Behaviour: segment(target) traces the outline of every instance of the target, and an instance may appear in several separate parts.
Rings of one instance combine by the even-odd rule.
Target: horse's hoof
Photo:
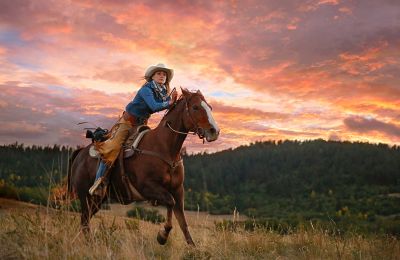
[[[90,234],[90,227],[86,226],[82,226],[84,227],[81,227],[81,230],[84,235],[86,235]]]
[[[157,239],[158,243],[161,245],[165,245],[167,241],[168,237],[165,233],[165,231],[161,230],[158,232]]]

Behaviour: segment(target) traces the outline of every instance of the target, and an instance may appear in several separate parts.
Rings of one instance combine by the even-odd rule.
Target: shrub
[[[152,222],[153,223],[160,223],[165,221],[165,217],[164,216],[159,214],[157,210],[153,209],[149,210],[142,207],[135,207],[127,212],[127,216],[130,217],[139,219]]]
[[[22,201],[38,204],[46,205],[47,204],[48,192],[45,188],[35,187],[20,187],[22,188],[18,188],[17,193],[18,191],[18,199]]]
[[[6,184],[4,180],[0,180],[0,197],[8,198],[13,199],[18,199],[18,195],[17,188],[13,186]]]

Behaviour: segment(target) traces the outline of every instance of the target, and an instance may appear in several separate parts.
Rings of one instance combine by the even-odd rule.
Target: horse
[[[139,144],[136,154],[129,158],[117,160],[109,175],[109,190],[105,197],[91,196],[88,191],[94,181],[98,163],[98,159],[89,156],[90,145],[75,151],[71,157],[67,181],[68,193],[79,198],[81,205],[81,230],[86,234],[90,233],[89,221],[99,210],[102,203],[109,197],[117,200],[122,204],[129,204],[135,201],[149,201],[154,205],[161,205],[167,208],[167,217],[163,228],[157,233],[157,240],[161,245],[165,245],[172,227],[172,211],[178,222],[187,244],[195,246],[188,227],[184,212],[184,167],[180,152],[187,135],[191,132],[198,135],[204,142],[204,138],[209,142],[217,140],[220,131],[212,115],[212,109],[200,91],[192,92],[182,88],[182,94],[173,107],[168,110],[157,126],[146,133]],[[127,183],[134,187],[134,193],[129,193],[129,189],[126,189]]]

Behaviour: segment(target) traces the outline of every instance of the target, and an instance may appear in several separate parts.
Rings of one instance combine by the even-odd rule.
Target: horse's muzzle
[[[214,129],[216,128],[212,127],[211,128],[204,131],[204,135],[207,141],[210,142],[217,140],[219,135],[220,131],[219,129]]]

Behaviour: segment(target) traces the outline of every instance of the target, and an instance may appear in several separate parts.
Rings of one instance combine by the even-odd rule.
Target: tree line
[[[362,229],[382,230],[400,235],[400,147],[381,144],[312,140],[310,141],[274,141],[258,142],[248,145],[211,154],[184,155],[185,175],[185,209],[207,211],[213,214],[230,214],[235,210],[257,220],[261,223],[281,221],[286,221],[290,226],[312,220],[340,223]],[[26,147],[22,144],[0,146],[0,182],[19,187],[48,187],[61,181],[66,172],[69,156],[73,150],[69,147],[51,146],[44,147],[36,146]]]
[[[344,142],[317,140],[310,141],[274,141],[260,142],[212,154],[201,154],[185,156],[185,166],[186,208],[193,210],[200,209],[216,214],[228,214],[236,210],[265,224],[285,223],[289,226],[297,226],[310,221],[318,221],[327,225],[334,223],[345,229],[353,228],[359,230],[400,234],[400,147],[383,144],[375,144],[356,142]]]

